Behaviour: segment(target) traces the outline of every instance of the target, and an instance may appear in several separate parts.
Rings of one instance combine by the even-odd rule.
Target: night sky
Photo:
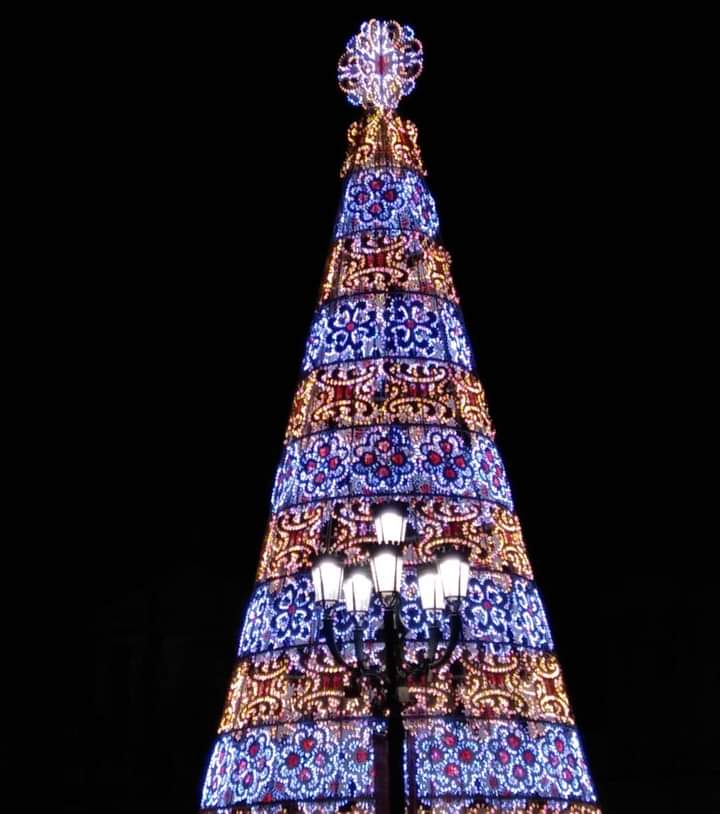
[[[699,628],[669,622],[667,599],[655,595],[667,575],[665,519],[683,523],[653,488],[658,469],[656,422],[670,424],[675,394],[665,375],[664,308],[656,281],[667,258],[662,224],[653,217],[661,184],[658,107],[666,79],[649,72],[635,38],[608,20],[579,20],[571,40],[550,20],[449,16],[371,8],[366,15],[332,13],[332,19],[289,17],[279,7],[256,22],[190,17],[127,23],[102,78],[86,75],[87,125],[81,139],[98,200],[88,227],[88,279],[77,287],[94,304],[70,330],[73,346],[67,395],[82,437],[82,452],[64,440],[83,472],[62,506],[84,545],[66,558],[70,639],[67,743],[88,752],[65,769],[65,811],[192,813],[221,711],[268,514],[271,487],[339,202],[346,128],[359,115],[336,87],[335,66],[348,38],[373,14],[412,25],[425,47],[425,72],[398,111],[418,124],[420,145],[482,381],[590,766],[606,814],[683,810],[712,801],[710,737],[702,726],[711,677],[703,672],[697,692],[680,702],[672,691],[700,642]],[[703,611],[699,592],[684,607]]]

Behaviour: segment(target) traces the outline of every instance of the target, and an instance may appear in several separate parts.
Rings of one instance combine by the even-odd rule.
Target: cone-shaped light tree
[[[206,812],[393,812],[554,812],[598,814],[599,810],[501,461],[451,277],[449,253],[436,241],[439,225],[435,204],[426,184],[415,126],[394,113],[400,98],[411,91],[422,68],[422,47],[410,28],[372,19],[351,39],[339,64],[340,85],[352,102],[365,108],[364,117],[349,128],[342,200],[271,499],[271,514],[258,568],[256,586],[245,615],[237,661],[217,739],[208,766],[201,807]]]

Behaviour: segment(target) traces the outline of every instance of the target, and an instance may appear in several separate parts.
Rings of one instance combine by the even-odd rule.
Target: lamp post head
[[[430,613],[444,610],[445,604],[445,598],[441,579],[437,567],[437,563],[420,565],[417,572],[420,599],[423,610]]]
[[[312,567],[312,576],[315,593],[315,601],[326,610],[330,610],[340,599],[344,566],[341,557],[324,553],[316,558]]]
[[[408,508],[406,504],[396,501],[389,501],[384,503],[372,505],[371,509],[375,523],[376,533],[379,544],[394,544],[402,546],[405,540],[407,528]]]
[[[370,547],[370,566],[374,588],[385,608],[395,607],[399,601],[402,577],[403,561],[402,550],[399,545],[385,544],[377,544]]]
[[[359,614],[367,613],[373,588],[373,584],[370,573],[370,569],[366,566],[357,566],[349,569],[346,573],[343,585],[343,591],[345,602],[348,612]]]
[[[445,598],[449,604],[456,606],[463,599],[467,596],[469,577],[469,556],[466,548],[450,546],[442,550],[437,559],[437,568]]]

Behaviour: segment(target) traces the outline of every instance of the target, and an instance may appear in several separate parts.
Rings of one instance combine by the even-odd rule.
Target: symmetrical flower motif
[[[543,770],[542,763],[537,759],[536,746],[528,743],[523,731],[517,728],[513,729],[503,727],[497,731],[497,737],[490,742],[489,748],[494,758],[491,763],[488,784],[492,787],[500,784],[499,778],[502,777],[506,787],[514,794],[530,794],[538,785],[542,778]]]
[[[306,372],[337,362],[356,361],[380,357],[417,358],[451,362],[466,369],[472,366],[472,358],[468,350],[463,326],[455,306],[448,302],[440,302],[434,297],[423,294],[401,294],[352,296],[328,302],[319,309],[314,319],[301,369]]]
[[[406,428],[392,424],[356,429],[341,429],[292,441],[286,446],[284,459],[279,468],[272,500],[273,510],[279,511],[295,504],[330,498],[393,493],[397,495],[423,493],[478,498],[496,502],[512,510],[510,490],[504,478],[504,470],[491,439],[473,433],[467,442],[452,430],[420,426]]]
[[[472,583],[469,587],[470,600],[465,604],[464,617],[469,623],[473,630],[483,631],[486,639],[491,640],[506,641],[509,637],[508,628],[512,626],[513,594],[502,589],[499,583],[491,577],[481,578],[472,578]]]
[[[405,232],[421,232],[432,238],[440,227],[435,203],[421,176],[411,169],[358,169],[349,176],[344,192],[342,208],[336,224],[335,238],[347,237],[365,230],[381,230],[386,234],[397,234]]]
[[[465,488],[473,480],[473,470],[471,464],[471,454],[459,436],[452,432],[435,431],[430,433],[427,442],[421,445],[420,449],[423,457],[423,471],[431,475],[434,482],[438,482],[446,488],[450,488],[455,493],[462,493]]]
[[[342,444],[337,435],[319,436],[310,447],[303,451],[300,457],[299,480],[303,491],[311,495],[318,492],[327,493],[332,490],[334,485],[348,476],[348,468],[345,462],[349,452],[348,448]]]
[[[419,797],[430,801],[438,797],[484,795],[494,798],[541,796],[594,803],[595,798],[576,732],[571,726],[546,725],[534,737],[526,728],[500,721],[490,721],[478,727],[460,722],[430,723],[414,727],[416,742],[417,768],[416,774]]]
[[[462,606],[463,635],[465,640],[546,650],[553,646],[543,608],[535,584],[520,577],[496,577],[473,569],[469,580],[468,595]],[[240,655],[256,654],[275,649],[307,645],[313,638],[314,595],[309,572],[304,571],[288,577],[271,580],[258,586],[249,604],[240,644]],[[405,566],[400,615],[410,640],[426,640],[428,636],[427,617],[421,612],[416,595],[417,589],[415,571],[411,566]],[[350,642],[352,638],[353,618],[341,607],[335,615],[335,634],[339,642]],[[374,596],[366,621],[366,638],[372,639],[382,620],[382,606]],[[446,617],[442,622],[444,637],[450,635]]]
[[[271,776],[276,750],[268,732],[263,730],[249,731],[237,747],[237,756],[230,781],[235,791],[235,795],[249,799],[254,799],[258,797],[258,792],[266,786]]]
[[[386,347],[388,354],[400,353],[404,356],[434,356],[437,344],[441,342],[438,315],[427,307],[427,302],[417,298],[410,299],[392,298],[384,312]]]
[[[348,210],[357,215],[361,223],[370,223],[374,221],[386,222],[391,218],[394,211],[402,208],[406,204],[403,195],[404,191],[401,182],[389,171],[377,171],[363,174],[355,177],[355,182],[348,188]]]
[[[353,472],[360,476],[365,487],[388,491],[399,489],[407,490],[409,483],[409,476],[413,469],[413,452],[409,439],[399,428],[391,427],[376,430],[368,433],[360,444],[353,449],[354,462]]]
[[[480,572],[476,575],[471,575],[468,587],[468,596],[462,607],[462,615],[466,628],[466,633],[479,640],[502,643],[510,642],[516,645],[536,649],[550,649],[553,645],[542,604],[535,584],[519,577],[506,577],[506,585],[496,577]],[[533,612],[526,612],[531,607]]]
[[[313,603],[314,596],[311,581],[308,576],[304,575],[295,578],[284,583],[274,596],[270,596],[271,604],[270,629],[273,645],[277,647],[291,642],[307,640],[311,634]]]
[[[368,109],[393,110],[402,97],[411,92],[422,69],[422,46],[410,26],[401,26],[398,22],[373,19],[362,24],[359,33],[350,39],[338,66],[338,78],[341,89],[347,94],[350,102]]]
[[[329,326],[330,335],[326,342],[339,359],[362,351],[368,347],[368,343],[376,334],[376,311],[370,307],[368,302],[363,300],[357,301],[346,300],[340,302],[336,310],[330,319]]]
[[[295,729],[283,760],[278,765],[278,778],[283,787],[284,796],[289,796],[302,800],[316,795],[327,774],[331,772],[336,760],[337,747],[331,739],[327,739],[327,730],[313,725],[301,725]]]
[[[239,741],[228,735],[221,736],[216,742],[207,775],[202,800],[202,808],[218,808],[223,806],[265,804],[283,800],[340,799],[347,797],[372,797],[373,733],[384,728],[382,721],[369,720],[366,725],[358,728],[329,723],[320,724],[306,723],[295,728],[289,738],[272,740],[272,729],[260,727],[246,729]]]

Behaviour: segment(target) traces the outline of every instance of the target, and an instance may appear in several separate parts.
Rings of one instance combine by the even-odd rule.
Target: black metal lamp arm
[[[453,611],[450,616],[450,636],[443,653],[439,658],[435,658],[438,646],[443,639],[439,626],[435,623],[430,626],[427,656],[420,663],[408,669],[401,668],[400,663],[402,646],[398,637],[391,617],[393,612],[387,612],[384,623],[385,639],[384,655],[386,668],[384,673],[369,667],[363,651],[364,642],[362,628],[356,624],[353,637],[356,665],[351,665],[342,656],[335,637],[332,611],[326,611],[323,618],[323,633],[327,644],[336,663],[353,674],[376,679],[382,682],[388,690],[393,691],[395,682],[402,676],[413,677],[438,669],[448,662],[459,641],[462,627],[459,611]]]
[[[357,625],[354,629],[354,646],[357,665],[350,665],[343,657],[338,647],[334,632],[332,612],[325,612],[323,620],[323,634],[332,655],[337,664],[352,673],[381,680],[385,685],[389,686],[388,678],[378,671],[368,667],[363,651],[363,637],[362,628]]]
[[[442,640],[442,638],[439,626],[435,623],[431,624],[427,655],[420,663],[409,671],[411,676],[416,677],[425,672],[438,669],[448,662],[458,643],[462,627],[459,612],[452,612],[450,616],[450,637],[443,653],[438,659],[435,659],[438,645]]]
[[[325,640],[336,663],[349,671],[353,671],[355,668],[345,661],[337,645],[334,633],[334,628],[332,616],[332,612],[325,611],[323,618],[323,632]],[[356,654],[357,652],[357,639],[356,641]]]
[[[458,643],[462,627],[459,611],[451,612],[450,619],[450,637],[444,652],[440,658],[434,661],[431,659],[434,655],[434,649],[432,649],[432,628],[431,631],[431,641],[428,656],[428,663],[427,668],[430,670],[438,669],[448,662]]]

